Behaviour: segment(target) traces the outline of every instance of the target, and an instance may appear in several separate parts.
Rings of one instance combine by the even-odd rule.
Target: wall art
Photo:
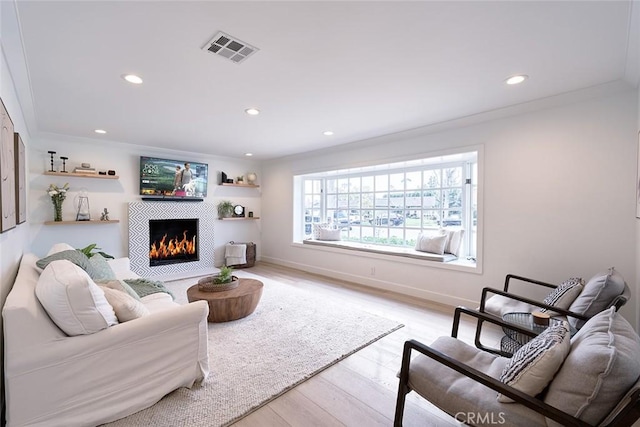
[[[13,124],[3,102],[0,100],[0,203],[0,233],[16,227],[16,190],[15,181],[16,177],[15,170],[14,133]]]

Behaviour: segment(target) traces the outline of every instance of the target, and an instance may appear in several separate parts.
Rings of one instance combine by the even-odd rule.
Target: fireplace
[[[129,254],[131,270],[141,277],[168,280],[211,274],[215,271],[215,247],[214,240],[215,206],[204,202],[145,202],[129,202],[128,228],[129,232]],[[196,227],[195,236],[197,255],[188,262],[181,262],[166,264],[150,265],[150,252],[153,241],[161,241],[165,234],[152,238],[151,222],[157,220],[165,220],[171,223],[183,220],[192,220],[197,219],[198,223]],[[168,234],[165,242],[177,236],[178,241],[183,239],[184,229],[182,225]],[[187,234],[186,240],[192,241],[193,235]]]
[[[199,242],[198,233],[199,224],[197,218],[190,218],[186,219],[149,219],[149,267],[196,261],[199,261],[198,240]]]

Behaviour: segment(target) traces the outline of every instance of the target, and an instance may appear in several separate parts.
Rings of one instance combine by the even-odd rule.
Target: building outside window
[[[294,235],[306,239],[312,238],[313,224],[330,223],[341,229],[341,240],[371,245],[402,247],[414,247],[419,233],[437,234],[442,229],[466,229],[462,257],[471,259],[476,257],[477,237],[478,152],[467,152],[368,167],[329,171],[296,176],[296,187],[303,192],[298,197],[301,216],[300,221],[295,221]]]

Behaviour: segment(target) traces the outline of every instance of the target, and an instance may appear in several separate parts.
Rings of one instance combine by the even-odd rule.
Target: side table
[[[515,312],[511,313],[507,313],[503,315],[503,320],[508,323],[513,324],[522,328],[527,329],[537,334],[539,334],[550,326],[561,323],[564,319],[555,318],[553,317],[549,319],[549,325],[539,325],[533,322],[533,317],[531,313],[521,312]],[[501,340],[501,350],[512,355],[525,344],[533,338],[508,328],[507,326],[503,326],[502,329],[505,334]]]
[[[209,308],[208,322],[217,323],[235,320],[248,316],[254,311],[261,298],[263,288],[263,284],[260,280],[240,278],[238,287],[227,291],[213,292],[200,291],[197,284],[190,287],[187,291],[187,297],[189,302],[200,300],[204,300],[208,302]]]

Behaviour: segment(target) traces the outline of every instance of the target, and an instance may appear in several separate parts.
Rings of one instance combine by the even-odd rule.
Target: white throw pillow
[[[448,235],[448,240],[444,252],[452,254],[458,256],[464,234],[464,229],[452,230],[441,229],[441,233]]]
[[[331,225],[333,224],[325,223],[314,223],[313,226],[313,239],[318,240],[319,240],[320,236],[320,230],[325,229],[331,229],[335,228]]]
[[[341,230],[339,229],[320,228],[319,231],[319,236],[316,240],[325,241],[337,241],[341,240]]]
[[[62,252],[68,250],[76,250],[72,246],[66,243],[58,243],[53,245],[47,254],[47,256],[49,256],[55,253]]]
[[[532,396],[539,394],[549,384],[569,353],[571,345],[568,323],[562,322],[548,328],[517,351],[504,368],[500,378],[503,383]],[[511,403],[513,400],[499,393],[496,399],[503,403]]]
[[[443,255],[449,238],[449,234],[432,235],[428,235],[420,233],[417,238],[416,243],[415,250]]]
[[[69,336],[91,334],[118,323],[116,316],[113,309],[106,299],[104,293],[92,280],[84,270],[67,260],[52,261],[45,269],[40,276],[36,286],[36,296],[55,324]]]
[[[149,314],[148,309],[140,301],[135,299],[125,292],[117,290],[104,286],[99,286],[103,291],[108,302],[113,308],[119,322],[126,322]]]

